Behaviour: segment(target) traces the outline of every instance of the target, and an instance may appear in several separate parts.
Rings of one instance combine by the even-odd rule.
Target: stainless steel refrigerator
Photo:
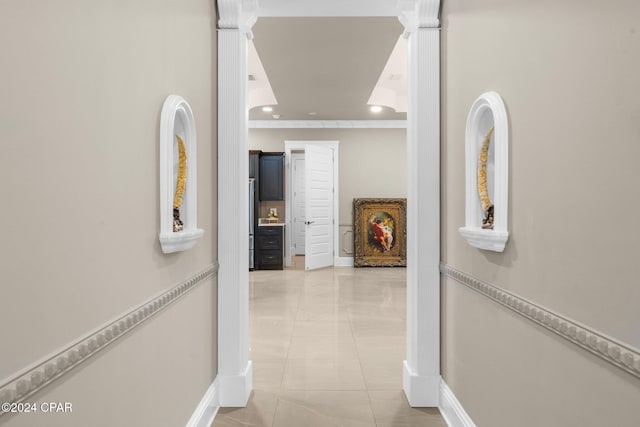
[[[254,270],[254,205],[255,181],[252,177],[249,180],[249,245],[249,270]]]

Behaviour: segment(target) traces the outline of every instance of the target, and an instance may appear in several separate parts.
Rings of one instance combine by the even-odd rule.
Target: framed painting
[[[357,198],[353,200],[354,214],[355,257],[354,262],[354,267],[406,267],[406,199],[396,198]]]

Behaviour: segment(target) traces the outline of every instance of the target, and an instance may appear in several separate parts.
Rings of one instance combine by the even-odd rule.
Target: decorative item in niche
[[[488,92],[483,94],[474,102],[467,119],[465,137],[466,178],[465,191],[465,226],[458,229],[471,246],[481,249],[502,252],[508,239],[508,120],[505,106],[500,95],[495,92]]]
[[[179,159],[178,175],[173,205],[173,231],[178,232],[183,230],[184,223],[180,220],[180,210],[182,203],[186,184],[187,158],[185,146],[183,139],[178,135],[176,135],[176,140],[178,145]]]
[[[491,127],[487,133],[483,141],[478,162],[478,194],[480,198],[482,206],[482,210],[484,215],[482,226],[483,229],[493,229],[494,213],[494,206],[490,199],[487,184],[487,161],[490,141],[495,127]]]
[[[163,253],[169,253],[186,250],[194,246],[199,238],[203,236],[204,230],[197,228],[197,154],[196,137],[194,117],[191,108],[185,99],[177,95],[170,95],[164,102],[161,115],[160,132],[160,219],[161,223],[159,239]]]
[[[354,267],[379,267],[406,266],[406,199],[358,199],[353,200],[354,212],[355,254]]]

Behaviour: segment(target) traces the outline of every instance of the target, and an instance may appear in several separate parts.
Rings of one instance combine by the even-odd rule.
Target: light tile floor
[[[405,355],[406,270],[399,268],[330,268],[306,272],[304,268],[304,257],[294,257],[294,266],[283,271],[257,271],[250,273],[250,358],[253,362],[254,388],[247,408],[221,408],[212,427],[243,426],[268,427],[414,427],[447,427],[437,409],[410,408],[402,391],[402,361]]]

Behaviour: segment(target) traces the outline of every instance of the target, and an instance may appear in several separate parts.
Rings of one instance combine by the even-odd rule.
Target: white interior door
[[[333,149],[310,145],[305,148],[305,213],[306,217],[305,226],[305,269],[309,270],[333,265],[334,252],[333,243],[334,216],[333,197],[334,186],[333,185],[334,168],[333,159]]]
[[[294,255],[305,255],[305,230],[306,226],[305,223],[306,219],[305,214],[306,193],[305,174],[305,162],[304,153],[292,153],[291,158],[292,167],[293,213],[293,251]]]

